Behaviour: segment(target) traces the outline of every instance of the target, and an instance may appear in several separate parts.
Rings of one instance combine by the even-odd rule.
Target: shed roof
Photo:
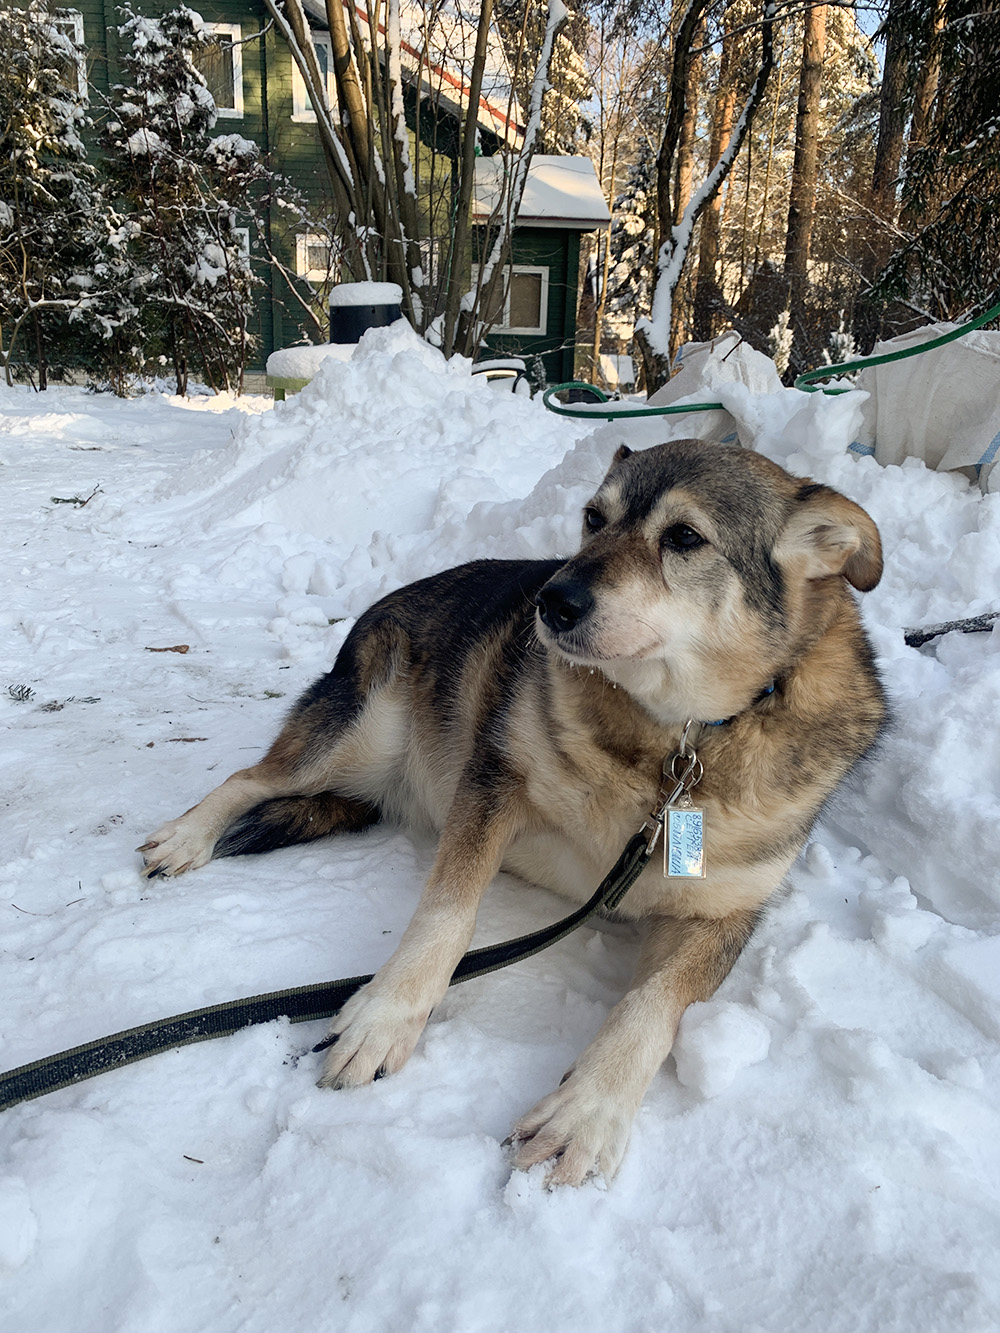
[[[535,154],[530,162],[524,191],[516,220],[516,224],[584,231],[609,226],[610,211],[592,160],[585,156],[561,156]],[[503,160],[498,156],[477,158],[472,215],[474,221],[485,222],[496,208],[502,183]]]

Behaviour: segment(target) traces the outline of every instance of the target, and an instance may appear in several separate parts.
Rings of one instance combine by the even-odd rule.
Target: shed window
[[[194,52],[193,59],[215,101],[220,118],[242,118],[244,112],[242,78],[241,33],[240,25],[207,22],[204,27],[214,40]]]
[[[306,233],[296,236],[296,270],[299,275],[314,283],[323,285],[331,281],[333,266],[333,254],[329,237],[321,234]]]
[[[549,270],[547,266],[512,265],[506,272],[506,281],[501,297],[497,298],[495,307],[487,313],[495,333],[542,335],[547,331]]]

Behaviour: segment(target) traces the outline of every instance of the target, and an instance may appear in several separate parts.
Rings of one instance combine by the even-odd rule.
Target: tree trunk
[[[886,51],[880,100],[880,111],[872,189],[874,210],[888,223],[895,224],[897,205],[896,185],[900,172],[905,128],[909,107],[907,88],[909,70],[901,31],[900,0],[890,0],[886,31]]]
[[[785,273],[789,295],[789,306],[797,332],[801,329],[804,300],[807,282],[818,167],[820,98],[826,33],[827,5],[819,5],[805,11],[803,46],[796,125],[795,146],[790,191],[785,253]]]
[[[722,198],[721,191],[714,196],[702,216],[697,278],[694,305],[694,338],[703,342],[714,336],[718,314],[724,304],[718,280],[718,267],[721,250]],[[709,169],[715,166],[731,133],[736,96],[736,72],[732,56],[733,38],[729,30],[731,23],[731,6],[727,6],[724,18],[724,34],[709,150]]]
[[[613,216],[603,237],[603,262],[601,256],[602,234],[598,232],[595,250],[595,276],[597,288],[595,306],[595,322],[592,352],[592,363],[595,382],[599,375],[604,313],[606,309],[608,280],[610,268],[610,245]],[[616,194],[616,176],[619,145],[619,136],[616,129],[613,145],[609,195],[613,211]]]
[[[657,161],[658,230],[662,238],[657,258],[657,274],[650,316],[637,322],[634,339],[641,355],[648,393],[663,385],[670,375],[669,344],[674,298],[691,244],[694,226],[729,174],[763,98],[773,66],[773,31],[776,15],[776,0],[764,0],[761,23],[761,51],[756,75],[725,149],[691,200],[680,222],[671,228],[668,221],[671,215],[670,178],[683,115],[687,68],[693,34],[706,6],[701,0],[691,0],[679,28],[671,74],[666,124]]]
[[[907,146],[906,163],[909,171],[914,154],[926,141],[939,80],[941,60],[941,39],[945,22],[946,0],[934,0],[928,19],[928,37],[926,53],[915,88],[912,118]],[[924,218],[916,209],[904,206],[900,221],[905,231],[917,231],[921,226]]]
[[[449,358],[454,351],[458,327],[460,303],[463,289],[470,224],[470,215],[475,166],[475,149],[478,130],[478,113],[494,0],[482,0],[479,16],[473,64],[469,80],[468,106],[463,131],[459,185],[451,252],[451,269],[446,300],[442,345],[443,354]]]
[[[706,39],[706,25],[703,17],[694,34],[694,49],[689,63],[685,91],[685,110],[678,146],[673,221],[675,225],[680,222],[691,199],[694,179],[694,150],[697,128],[700,88],[704,61],[701,51]],[[675,302],[671,335],[671,359],[676,348],[687,339],[687,303]]]
[[[891,251],[897,211],[897,181],[900,174],[905,125],[910,103],[907,91],[909,67],[903,38],[904,16],[907,0],[889,0],[887,19],[885,25],[886,49],[880,100],[880,113],[872,182],[871,205],[875,218],[872,225],[873,235],[865,250],[861,265],[862,276],[869,284],[885,265]],[[863,293],[855,308],[853,332],[856,345],[863,350],[871,348],[882,332],[883,308],[866,301]]]

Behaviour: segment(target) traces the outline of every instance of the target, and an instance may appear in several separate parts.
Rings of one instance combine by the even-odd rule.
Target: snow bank
[[[207,531],[235,530],[225,557],[225,577],[242,583],[255,578],[273,584],[275,548],[282,553],[281,586],[294,598],[320,597],[324,617],[356,616],[381,592],[478,553],[497,532],[484,513],[527,492],[547,464],[562,458],[578,432],[539,410],[539,405],[515,395],[493,393],[462,358],[446,359],[402,322],[367,332],[347,360],[324,355],[311,384],[270,413],[243,423],[229,448],[199,456],[157,488],[137,527],[160,523],[169,531],[182,513]],[[552,533],[551,521],[540,533],[522,536],[521,553],[547,553]],[[561,529],[565,505],[556,514]]]
[[[585,1329],[795,1333],[983,1332],[1000,1326],[1000,723],[1000,631],[906,648],[901,627],[995,608],[1000,578],[1000,499],[917,463],[886,467],[844,453],[859,420],[861,395],[750,394],[735,383],[717,391],[742,433],[792,470],[838,486],[873,512],[886,544],[886,577],[862,602],[896,710],[881,752],[826,814],[777,903],[718,994],[685,1015],[676,1050],[646,1096],[617,1181],[548,1195],[540,1171],[511,1176],[503,1140],[517,1116],[553,1087],[624,988],[637,950],[631,927],[588,928],[525,963],[450,991],[402,1073],[354,1093],[319,1093],[312,1046],[322,1027],[276,1024],[169,1054],[9,1111],[0,1120],[0,1307],[10,1328],[85,1333],[267,1333]],[[4,921],[0,1058],[6,1068],[125,1026],[236,996],[370,970],[388,955],[414,908],[434,847],[390,827],[251,859],[220,861],[173,882],[141,881],[134,848],[151,829],[262,752],[292,698],[332,659],[355,614],[384,589],[475,555],[548,555],[575,547],[580,509],[620,441],[637,448],[686,431],[685,422],[570,423],[474,381],[468,369],[392,328],[371,331],[348,362],[327,361],[307,391],[283,404],[148,397],[128,404],[74,390],[0,391],[1,542],[9,577],[0,614],[0,913]],[[556,898],[501,875],[482,904],[477,945],[534,930],[565,911]],[[17,682],[35,693],[18,704],[5,688]]]

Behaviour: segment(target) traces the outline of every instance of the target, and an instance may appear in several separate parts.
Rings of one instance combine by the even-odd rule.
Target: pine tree
[[[629,169],[623,188],[614,201],[609,245],[611,252],[605,317],[613,324],[631,327],[639,313],[649,308],[655,252],[656,184],[656,149],[646,137],[640,141],[638,158]]]
[[[66,346],[69,316],[90,284],[87,231],[94,212],[94,171],[87,163],[81,131],[86,121],[86,108],[74,85],[78,50],[38,0],[27,0],[24,8],[0,8],[0,48],[4,53],[4,72],[0,78],[0,350],[9,384],[12,380],[12,353],[24,360],[30,342],[39,389],[46,389],[50,363]]]
[[[118,30],[125,49],[122,62],[127,82],[112,89],[110,113],[102,134],[113,204],[101,267],[102,276],[114,285],[115,298],[107,317],[116,330],[116,356],[138,339],[148,355],[160,354],[172,363],[178,393],[185,393],[192,368],[216,388],[241,387],[243,370],[253,340],[249,328],[256,283],[238,224],[252,206],[253,192],[266,175],[256,145],[236,134],[210,136],[217,116],[214,102],[193,56],[211,40],[199,16],[182,5],[156,20],[123,9],[126,21]]]

